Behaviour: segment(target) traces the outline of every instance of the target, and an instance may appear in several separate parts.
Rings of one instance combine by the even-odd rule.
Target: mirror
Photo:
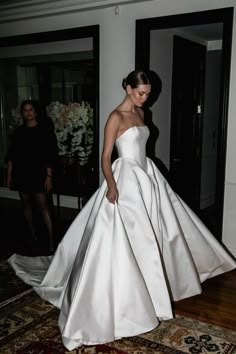
[[[203,221],[216,237],[221,240],[222,229],[226,148],[226,135],[228,100],[228,94],[233,8],[215,10],[140,20],[136,21],[136,67],[141,67],[151,70],[159,76],[161,83],[161,91],[156,102],[149,107],[149,116],[151,110],[152,122],[158,130],[157,139],[154,143],[156,156],[169,172],[172,187]]]

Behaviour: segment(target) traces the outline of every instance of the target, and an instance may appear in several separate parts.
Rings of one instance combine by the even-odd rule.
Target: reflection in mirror
[[[174,188],[183,199],[198,213],[214,234],[217,235],[217,219],[216,215],[217,199],[216,187],[217,175],[218,131],[220,116],[219,112],[220,104],[222,44],[223,34],[223,23],[215,23],[202,25],[163,29],[151,30],[150,35],[150,69],[158,73],[162,81],[162,92],[158,100],[152,107],[153,122],[158,127],[159,135],[156,144],[156,155],[170,171],[172,184]]]
[[[95,87],[95,64],[93,56],[93,50],[84,50],[82,51],[56,54],[34,55],[1,59],[0,72],[1,92],[0,161],[1,166],[0,175],[0,187],[6,187],[6,165],[4,161],[13,131],[18,125],[22,123],[19,111],[19,104],[26,99],[31,99],[39,101],[41,110],[40,119],[51,119],[54,125],[58,143],[59,161],[55,178],[55,192],[65,195],[78,196],[86,181],[87,189],[83,196],[87,200],[97,187],[96,169],[97,164],[94,145],[96,132],[95,111],[96,96]]]
[[[51,254],[84,204],[97,188],[99,183],[99,155],[98,146],[99,114],[98,110],[99,94],[99,26],[91,26],[48,32],[36,33],[0,39],[1,52],[0,57],[0,193],[1,222],[2,227],[8,230],[7,234],[2,233],[1,244],[1,254],[8,255],[16,252],[25,255],[42,255]],[[41,211],[35,203],[37,196],[32,196],[32,224],[35,230],[29,229],[21,197],[16,189],[7,183],[7,173],[6,156],[14,131],[18,125],[22,123],[19,107],[24,99],[36,100],[38,117],[43,124],[38,126],[46,130],[50,138],[44,141],[40,138],[32,151],[36,151],[38,146],[43,147],[47,146],[46,151],[52,151],[57,144],[58,152],[58,157],[52,169],[48,168],[45,183],[52,181],[53,190],[47,196],[51,219],[50,238],[45,228]],[[28,143],[22,146],[27,148],[23,150],[27,152]],[[48,141],[54,141],[50,148]],[[30,161],[35,161],[37,166],[38,160],[34,158]],[[26,175],[34,182],[34,177]],[[54,128],[54,135],[50,128]],[[19,167],[19,171],[25,171]]]

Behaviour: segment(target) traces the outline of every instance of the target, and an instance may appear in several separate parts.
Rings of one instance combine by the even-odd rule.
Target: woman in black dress
[[[7,156],[8,171],[7,176],[7,187],[18,191],[22,205],[24,214],[30,233],[32,241],[37,241],[37,234],[34,223],[33,207],[35,203],[40,211],[49,239],[50,252],[54,249],[52,220],[50,210],[49,195],[52,190],[52,183],[53,167],[55,163],[57,154],[56,143],[56,139],[53,128],[39,120],[37,112],[38,111],[36,102],[31,100],[26,100],[21,105],[20,110],[23,120],[23,124],[16,129],[13,134],[11,144]]]

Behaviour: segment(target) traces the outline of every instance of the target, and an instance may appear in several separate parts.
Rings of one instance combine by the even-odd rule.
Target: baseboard
[[[78,197],[62,195],[53,194],[53,202],[55,206],[59,206],[58,205],[62,207],[74,209],[78,209],[79,201]],[[9,190],[10,189],[4,188],[0,188],[0,198],[4,198],[11,199],[19,200],[19,197],[18,192]]]

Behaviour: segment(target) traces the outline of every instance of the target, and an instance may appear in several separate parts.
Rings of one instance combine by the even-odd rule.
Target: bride
[[[25,257],[14,254],[8,260],[19,277],[26,283],[31,285],[39,295],[59,308],[60,313],[58,322],[64,345],[70,350],[80,346],[104,343],[123,337],[138,335],[151,330],[158,325],[159,321],[173,318],[171,301],[175,301],[201,293],[201,283],[207,279],[234,269],[236,265],[234,261],[194,213],[171,188],[165,179],[150,159],[146,157],[145,148],[150,131],[144,124],[142,106],[148,97],[151,87],[147,74],[142,71],[132,71],[122,83],[126,93],[124,100],[110,115],[105,126],[104,145],[102,155],[102,168],[105,178],[104,182],[80,212],[68,230],[58,247],[53,257]],[[119,158],[111,165],[110,159],[114,143],[118,151]]]

